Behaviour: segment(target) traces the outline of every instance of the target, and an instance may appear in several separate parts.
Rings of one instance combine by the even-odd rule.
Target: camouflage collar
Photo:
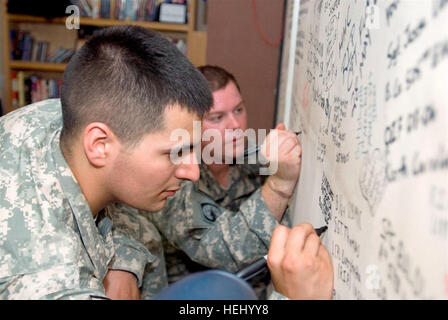
[[[209,196],[215,201],[219,201],[230,195],[233,200],[252,193],[259,187],[260,183],[258,180],[263,180],[259,175],[259,165],[250,165],[246,164],[236,165],[230,165],[229,176],[229,183],[227,188],[222,187],[216,180],[209,168],[205,165],[200,165],[200,179],[195,184],[196,191],[197,189]],[[257,180],[257,184],[253,182]]]
[[[68,201],[81,236],[81,239],[95,268],[96,277],[102,280],[108,269],[108,265],[114,254],[114,249],[111,234],[106,234],[104,238],[99,232],[92,215],[89,205],[80,188],[62,153],[60,146],[60,130],[57,130],[51,140],[51,152],[56,170],[64,195]]]

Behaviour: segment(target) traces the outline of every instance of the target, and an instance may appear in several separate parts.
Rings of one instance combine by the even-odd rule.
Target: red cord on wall
[[[252,0],[252,13],[254,22],[256,26],[258,32],[264,42],[270,46],[274,46],[275,47],[280,45],[282,41],[283,37],[284,23],[284,19],[282,19],[282,25],[280,39],[274,42],[272,42],[266,37],[261,28],[258,21],[257,12],[255,1],[256,0]]]

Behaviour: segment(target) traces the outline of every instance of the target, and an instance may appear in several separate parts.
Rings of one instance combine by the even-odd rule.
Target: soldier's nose
[[[176,171],[176,177],[179,179],[185,180],[189,180],[194,182],[198,180],[200,175],[200,172],[198,164],[181,164]]]

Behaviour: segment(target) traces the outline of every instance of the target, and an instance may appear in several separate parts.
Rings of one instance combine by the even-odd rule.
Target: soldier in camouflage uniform
[[[300,147],[295,133],[279,130],[279,174],[268,177],[259,174],[259,165],[248,164],[235,165],[223,164],[200,165],[200,179],[196,182],[184,181],[181,188],[174,197],[170,198],[162,211],[144,215],[155,225],[162,235],[164,254],[169,284],[189,274],[207,268],[217,268],[235,272],[267,254],[273,229],[280,223],[290,226],[289,216],[284,213],[297,181],[300,167]],[[244,131],[247,127],[246,112],[239,86],[234,76],[222,68],[214,66],[204,66],[199,69],[207,80],[214,96],[214,105],[210,111],[205,114],[203,121],[203,129],[218,129],[222,134],[222,151],[229,144],[233,144],[233,155],[241,153],[245,145],[225,138],[225,129],[240,129]],[[270,280],[269,273],[265,272],[250,281],[260,299],[266,299],[266,287]],[[156,292],[147,290],[144,284],[142,291],[142,298],[149,298]],[[285,173],[285,167],[288,175],[286,183],[278,182],[278,175]],[[126,223],[120,223],[126,216],[120,215],[113,219],[125,227]],[[116,257],[121,261],[122,269],[126,270],[124,258]],[[144,283],[151,282],[150,274],[146,273],[149,278]],[[295,156],[285,159],[287,154]],[[131,224],[128,229],[136,229]],[[271,185],[274,180],[277,187]],[[207,145],[203,141],[203,149]]]
[[[106,298],[104,279],[107,273],[122,267],[114,257],[133,256],[125,262],[135,282],[142,286],[143,271],[139,273],[139,266],[144,264],[153,284],[149,290],[158,291],[157,284],[167,285],[164,261],[156,259],[160,252],[150,255],[148,248],[160,248],[161,239],[156,229],[148,224],[138,231],[150,235],[150,239],[143,238],[148,247],[131,239],[124,229],[122,234],[118,223],[113,234],[111,216],[119,214],[128,215],[137,214],[139,210],[157,211],[162,209],[168,196],[174,194],[183,179],[197,180],[199,176],[198,166],[191,163],[172,164],[169,151],[179,142],[170,140],[170,133],[177,128],[183,128],[192,135],[194,121],[199,120],[212,104],[212,97],[206,82],[194,66],[167,40],[151,30],[137,27],[115,27],[102,30],[91,38],[72,58],[64,74],[61,99],[43,101],[20,109],[0,118],[0,299],[81,299]],[[190,140],[183,148],[191,151],[183,155],[192,160],[195,154],[190,150],[197,141]]]
[[[61,100],[48,100],[22,108],[0,119],[0,299],[82,299],[107,298],[105,286],[114,286],[106,276],[123,268],[118,257],[125,257],[127,272],[137,286],[143,285],[143,273],[147,290],[156,292],[167,283],[160,235],[141,215],[142,211],[159,211],[185,180],[196,181],[199,177],[199,167],[192,162],[194,155],[191,148],[200,141],[190,140],[182,149],[191,151],[184,154],[188,161],[176,165],[170,161],[171,150],[178,147],[178,142],[171,140],[170,133],[177,128],[183,128],[193,136],[193,121],[198,120],[212,105],[212,98],[206,82],[182,54],[164,38],[147,29],[135,27],[117,27],[103,30],[91,38],[71,60],[64,75]],[[124,217],[124,225],[117,223],[113,226],[110,218],[118,215]],[[136,228],[130,232],[123,226],[132,222]],[[283,293],[289,293],[288,287],[279,287]],[[279,237],[280,248],[285,237]],[[301,269],[296,274],[303,274]]]

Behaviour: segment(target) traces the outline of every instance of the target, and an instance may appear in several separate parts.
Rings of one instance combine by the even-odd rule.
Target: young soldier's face
[[[239,129],[243,131],[247,130],[247,115],[241,94],[233,81],[230,81],[225,88],[213,92],[214,103],[212,109],[205,114],[203,121],[203,130],[212,129],[218,130],[221,135],[222,150],[233,150],[233,155],[236,156],[240,154],[244,149],[244,136],[242,135],[237,136],[229,134],[229,130],[235,130]],[[203,147],[205,147],[210,142],[203,142]]]
[[[199,179],[199,168],[192,148],[200,144],[200,135],[195,137],[193,133],[193,123],[200,120],[198,115],[189,112],[184,108],[176,105],[165,109],[164,122],[164,128],[156,132],[147,134],[136,147],[130,150],[122,149],[115,162],[112,185],[114,186],[113,194],[117,200],[136,208],[153,212],[161,210],[164,206],[168,197],[173,196],[180,187],[181,182],[185,179],[195,181]],[[175,129],[182,129],[187,131],[191,137],[189,141],[182,141],[183,157],[187,157],[189,161],[183,161],[183,163],[175,164],[170,160],[170,155],[174,146],[179,146],[179,141],[172,141],[171,134]]]

